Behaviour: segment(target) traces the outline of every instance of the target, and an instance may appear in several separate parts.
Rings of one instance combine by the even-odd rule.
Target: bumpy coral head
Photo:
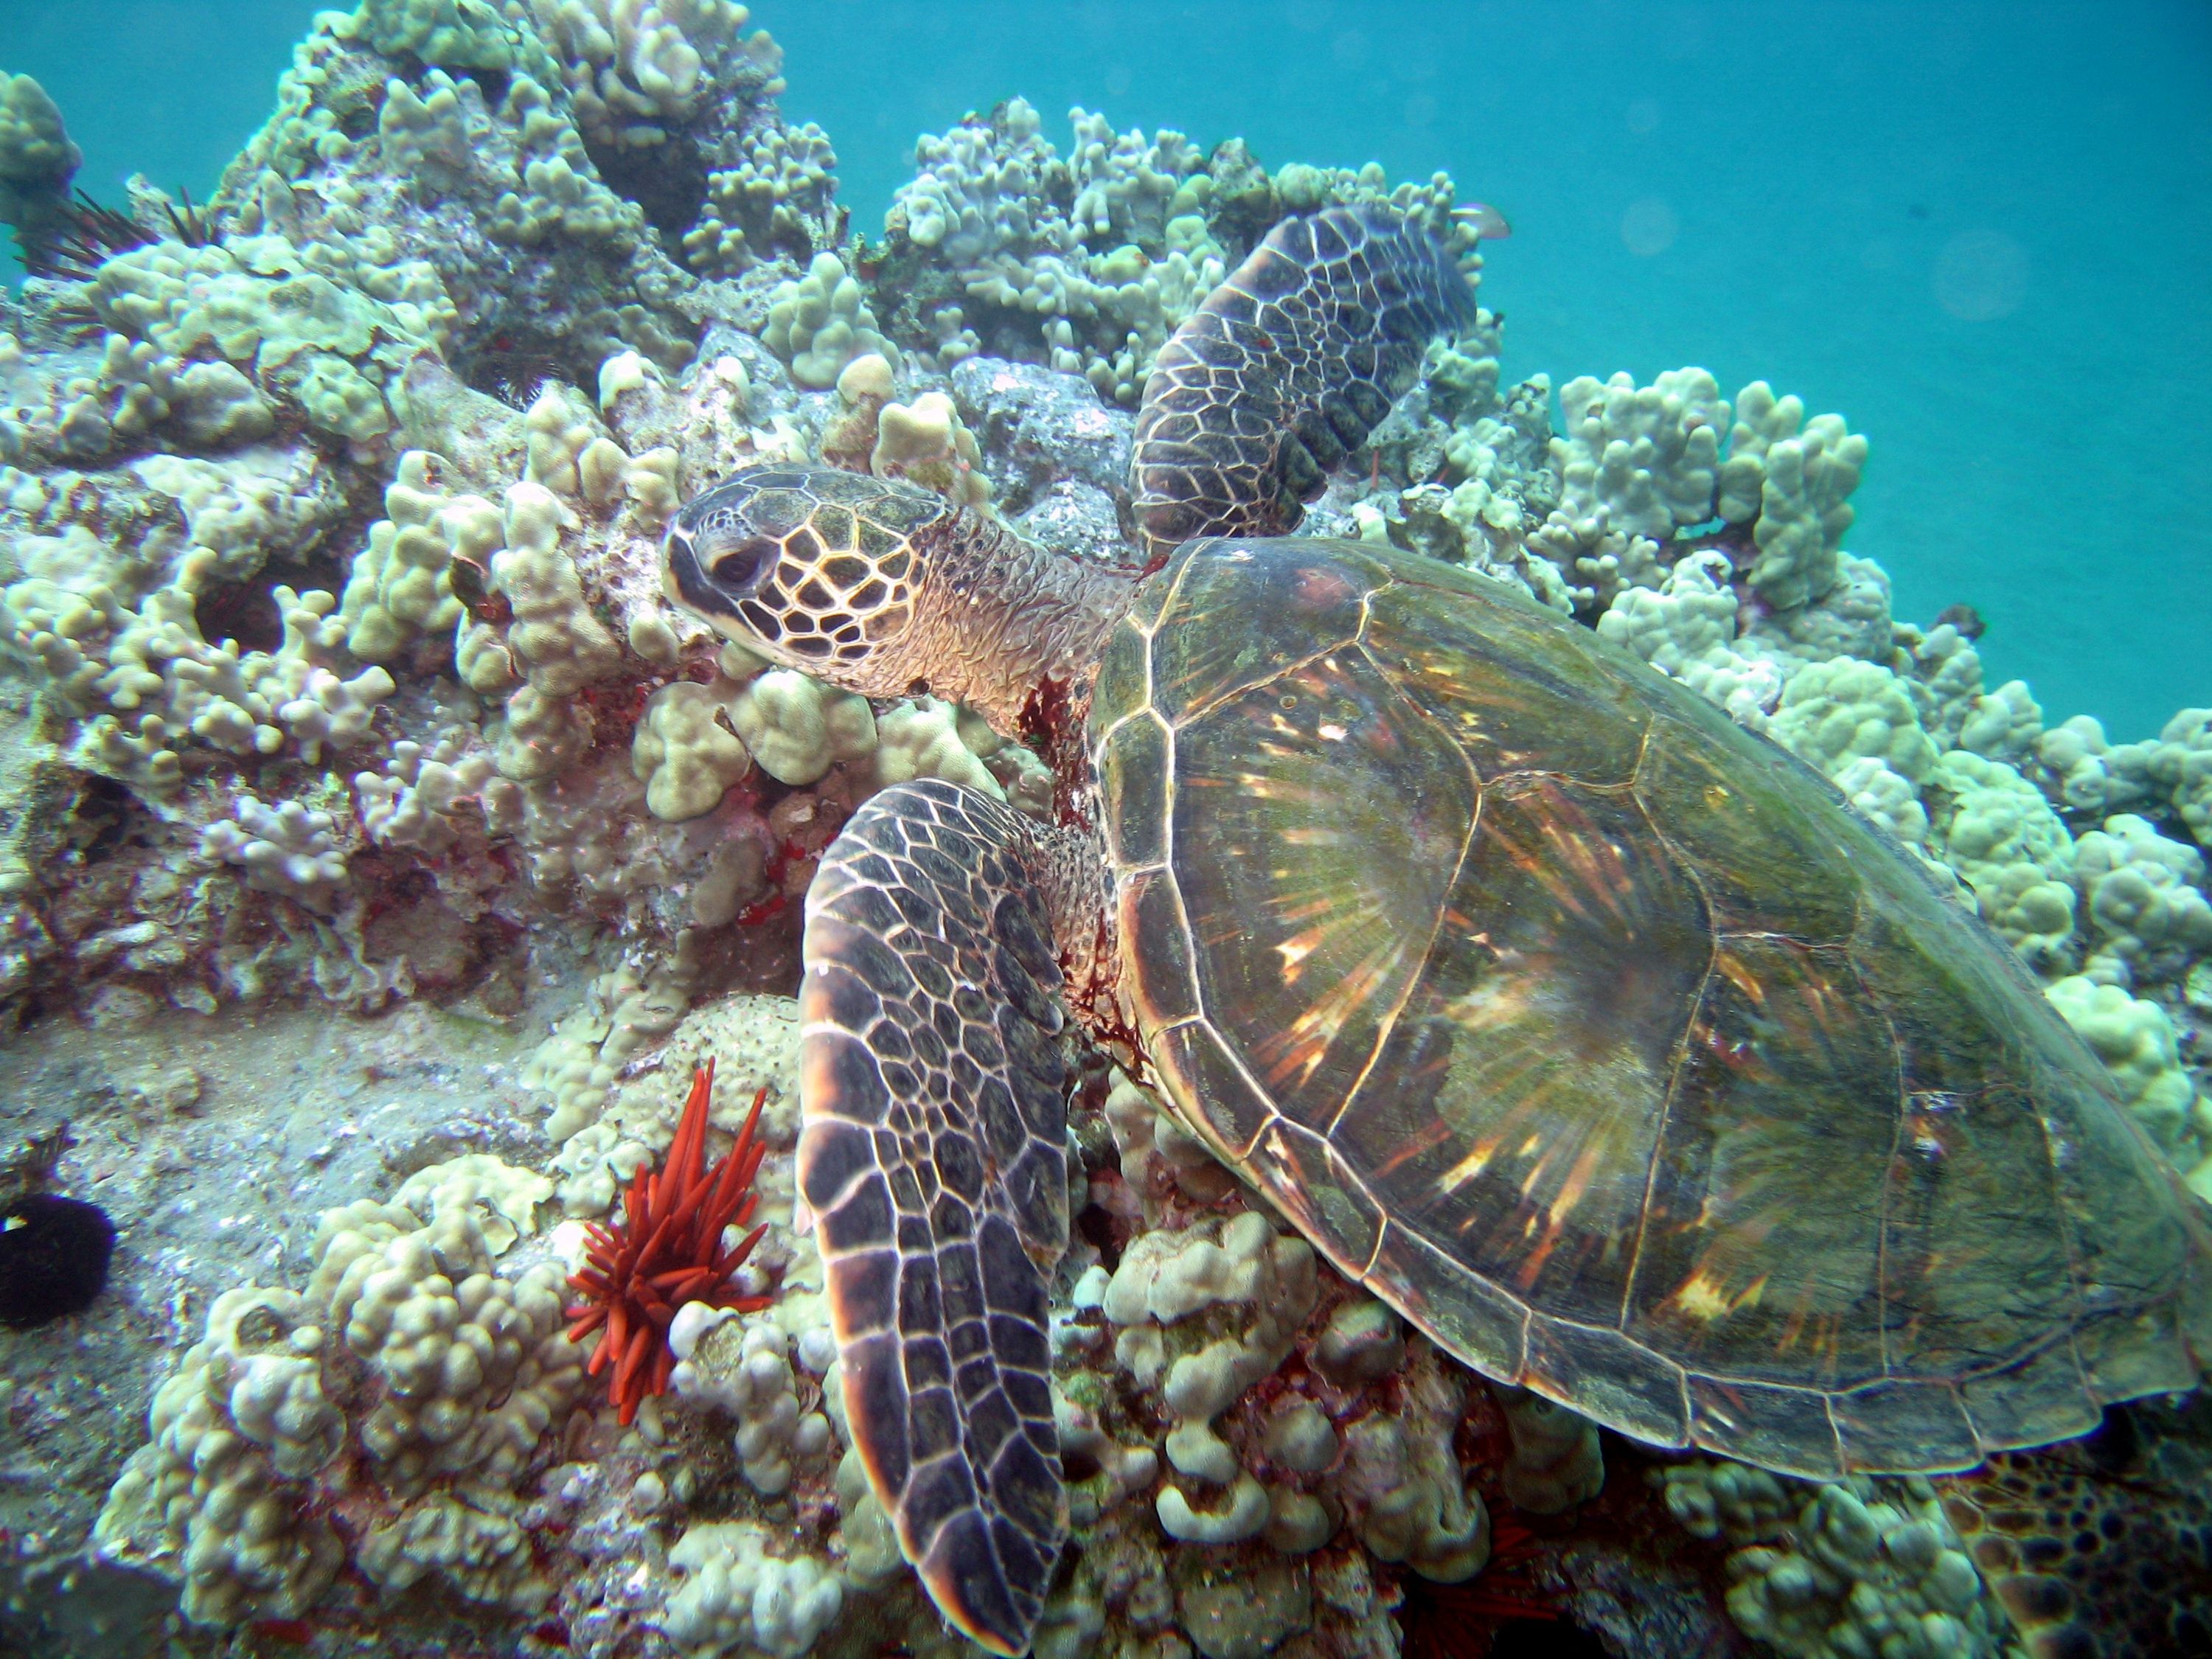
[[[912,625],[929,528],[952,512],[943,497],[910,486],[838,471],[769,467],[738,473],[685,503],[671,523],[663,544],[662,584],[671,599],[699,615],[728,638],[784,665],[866,695],[896,695],[905,685],[883,684],[884,658]]]

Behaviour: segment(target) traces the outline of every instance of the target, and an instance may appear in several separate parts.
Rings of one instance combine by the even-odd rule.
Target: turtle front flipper
[[[1332,467],[1360,443],[1413,380],[1430,340],[1474,323],[1475,293],[1451,256],[1424,225],[1389,207],[1334,207],[1278,223],[1236,271],[1179,327],[1157,356],[1133,438],[1131,478],[1135,515],[1154,566],[1185,540],[1203,535],[1274,536],[1293,530]]]
[[[1048,1270],[1064,1250],[1067,1234],[1062,981],[1043,902],[1030,871],[1035,842],[1025,819],[982,794],[932,780],[886,789],[861,807],[825,855],[808,896],[802,987],[800,1189],[817,1216],[850,1433],[908,1556],[947,1619],[980,1644],[1006,1656],[1026,1651],[1066,1532],[1066,1510],[1049,1382]]]

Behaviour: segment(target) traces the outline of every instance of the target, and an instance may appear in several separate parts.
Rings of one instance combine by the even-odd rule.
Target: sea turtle
[[[1076,1028],[1148,1073],[1185,1123],[1322,1252],[1462,1362],[1660,1447],[1699,1446],[1782,1472],[1949,1471],[2088,1430],[2106,1402],[2192,1387],[2212,1343],[2212,1250],[2203,1215],[2010,951],[1816,773],[1686,690],[1504,584],[1378,544],[1292,537],[1300,502],[1409,384],[1427,340],[1472,316],[1470,289],[1428,230],[1386,210],[1336,208],[1282,222],[1162,350],[1136,424],[1131,493],[1147,557],[1127,570],[1054,555],[930,493],[854,474],[776,466],[738,474],[682,507],[664,544],[666,591],[756,652],[872,696],[930,687],[1047,739],[1063,787],[1054,828],[942,781],[890,787],[860,807],[823,858],[806,902],[799,1185],[817,1219],[852,1437],[909,1558],[953,1624],[1000,1654],[1029,1645],[1067,1527],[1049,1383],[1048,1277],[1066,1240],[1066,1100]]]

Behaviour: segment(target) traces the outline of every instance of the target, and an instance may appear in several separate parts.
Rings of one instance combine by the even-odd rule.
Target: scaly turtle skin
[[[1050,830],[957,786],[918,781],[874,796],[827,853],[807,904],[799,1185],[817,1216],[854,1439],[907,1553],[952,1622],[996,1652],[1027,1647],[1066,1529],[1049,1389],[1047,1277],[1064,1247],[1068,1018],[1151,1073],[1183,1120],[1331,1258],[1462,1361],[1656,1445],[1697,1445],[1792,1474],[1948,1470],[2082,1432],[2107,1402],[2192,1387],[2212,1334],[2212,1253],[2201,1207],[2136,1130],[2100,1069],[2008,951],[1817,775],[1668,678],[1499,584],[1382,546],[1217,532],[1295,526],[1298,501],[1410,380],[1427,335],[1467,316],[1473,302],[1427,234],[1386,213],[1334,210],[1279,228],[1164,351],[1139,418],[1132,470],[1147,566],[1118,572],[1061,559],[904,486],[787,468],[738,475],[681,511],[665,549],[669,592],[753,647],[870,696],[897,696],[919,677],[1010,729],[1041,708],[1088,708],[1084,737],[1059,745],[1069,822]]]
[[[2212,1399],[2201,1390],[2180,1401],[2141,1401],[2112,1411],[2097,1434],[2037,1452],[2000,1455],[1976,1473],[1943,1482],[1941,1493],[1948,1516],[2032,1659],[2204,1659],[2212,1654]]]
[[[1410,222],[1337,210],[1284,222],[1165,343],[1154,363],[1133,436],[1130,466],[1133,512],[1154,565],[1196,535],[1273,536],[1294,529],[1331,468],[1358,446],[1415,377],[1427,341],[1474,323],[1474,290],[1430,233]]]

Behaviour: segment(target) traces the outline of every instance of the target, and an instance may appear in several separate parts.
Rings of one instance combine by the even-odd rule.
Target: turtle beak
[[[748,637],[754,632],[738,611],[736,602],[751,590],[751,584],[735,586],[720,580],[702,562],[696,533],[680,521],[672,523],[664,538],[661,562],[662,588],[667,598],[716,626],[719,630],[735,637]]]
[[[781,551],[779,543],[756,534],[731,544],[727,522],[712,519],[702,525],[681,513],[664,534],[660,568],[662,588],[668,599],[708,623],[725,636],[749,645],[773,641],[778,635],[772,611],[750,601],[775,571]]]
[[[672,601],[694,609],[713,610],[712,596],[699,566],[695,542],[687,530],[680,522],[672,522],[664,537],[661,562],[661,583],[665,595]]]

